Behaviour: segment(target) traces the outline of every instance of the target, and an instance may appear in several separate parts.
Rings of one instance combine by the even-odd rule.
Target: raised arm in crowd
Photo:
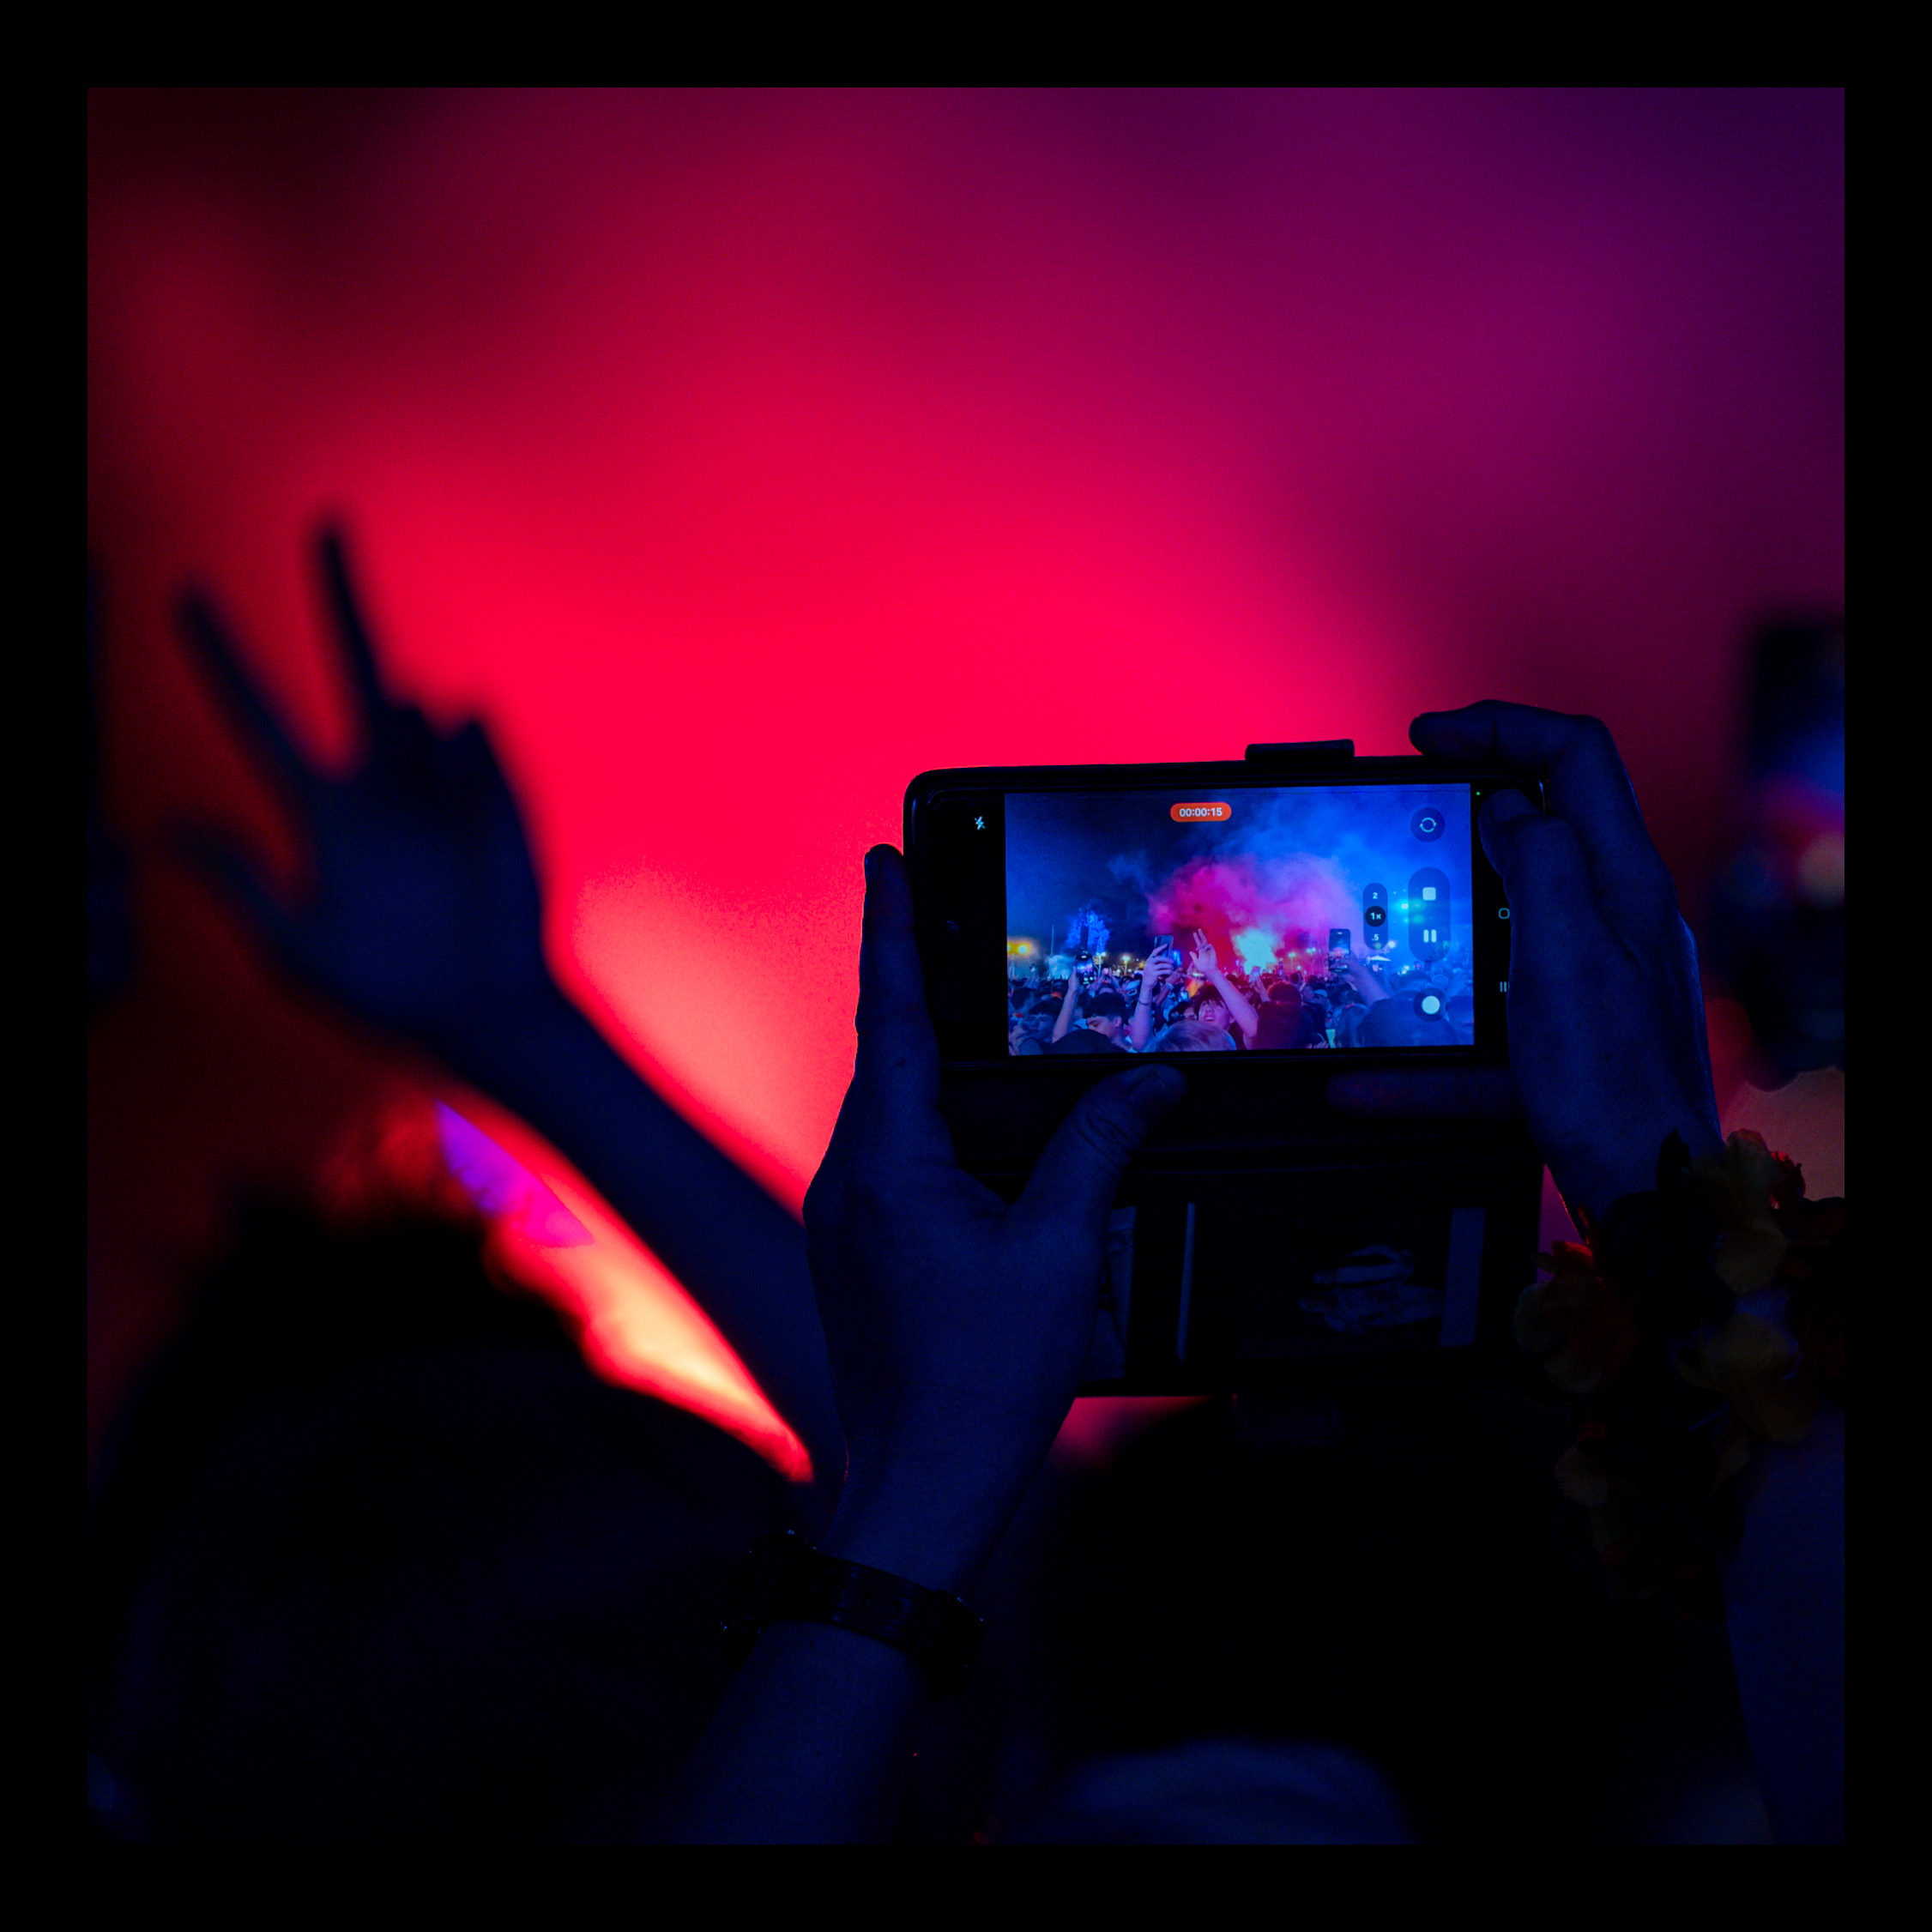
[[[258,939],[295,979],[511,1109],[571,1159],[700,1303],[808,1449],[822,1488],[836,1492],[843,1456],[800,1224],[788,1211],[654,1091],[558,986],[545,959],[540,892],[516,802],[480,723],[441,736],[420,711],[387,695],[338,539],[320,544],[320,577],[365,744],[361,761],[344,777],[329,777],[301,750],[246,676],[227,626],[204,595],[184,604],[183,626],[204,674],[274,781],[303,844],[309,877],[293,901],[270,890],[251,860],[224,842],[203,841],[198,856]]]
[[[1187,965],[1188,978],[1204,980],[1225,1008],[1234,1026],[1238,1028],[1248,1047],[1254,1045],[1259,1031],[1259,1017],[1252,1003],[1221,968],[1215,946],[1202,932],[1195,932],[1195,950]]]
[[[226,629],[204,600],[188,606],[185,626],[205,672],[281,790],[308,854],[305,890],[284,897],[232,848],[211,845],[203,856],[267,947],[305,983],[512,1108],[574,1162],[697,1299],[811,1451],[831,1515],[824,1552],[969,1601],[1070,1409],[1095,1331],[1108,1218],[1130,1156],[1185,1084],[1170,1066],[1134,1067],[1087,1090],[1010,1205],[959,1168],[938,1105],[939,1058],[925,1001],[903,861],[888,847],[869,854],[854,1076],[805,1210],[805,1228],[651,1090],[559,988],[546,964],[537,878],[510,788],[479,726],[446,736],[386,694],[338,546],[323,547],[323,580],[366,746],[354,771],[329,778],[302,752],[245,675]],[[1599,722],[1488,702],[1416,720],[1410,736],[1426,755],[1504,765],[1543,781],[1548,811],[1506,789],[1484,805],[1479,830],[1513,911],[1506,1075],[1352,1073],[1330,1081],[1335,1104],[1383,1113],[1521,1115],[1579,1223],[1656,1185],[1660,1145],[1675,1132],[1697,1159],[1721,1151],[1694,945],[1609,734]],[[763,1632],[650,1835],[679,1841],[879,1841],[890,1835],[929,1689],[919,1666],[894,1645],[830,1623],[780,1620]],[[1843,1839],[1843,1418],[1813,1440],[1757,1457],[1748,1527],[1725,1585],[1737,1683],[1772,1827],[1787,1842]],[[1172,956],[1149,960],[1127,1022],[1116,990],[1102,1017],[1144,1050],[1172,989]],[[1251,1043],[1257,1012],[1198,933],[1190,966]],[[1052,1038],[1066,1037],[1082,996],[1077,973],[1062,997]],[[1351,975],[1371,1005],[1383,992],[1361,961]]]
[[[1160,1023],[1158,1017],[1177,963],[1170,946],[1157,945],[1144,963],[1129,1027],[1129,1041],[1135,1052],[1144,1052]]]

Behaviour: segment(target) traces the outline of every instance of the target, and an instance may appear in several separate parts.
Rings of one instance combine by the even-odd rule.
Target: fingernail
[[[1484,813],[1494,820],[1505,821],[1534,812],[1535,808],[1531,800],[1518,791],[1503,790],[1493,794],[1484,806]]]
[[[1178,1070],[1156,1066],[1138,1071],[1130,1077],[1126,1093],[1136,1110],[1147,1119],[1156,1118],[1174,1105],[1186,1091],[1186,1083]]]

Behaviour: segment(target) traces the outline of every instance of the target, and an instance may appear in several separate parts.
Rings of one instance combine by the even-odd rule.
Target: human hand
[[[1349,957],[1349,985],[1354,987],[1365,1006],[1372,1006],[1389,996],[1389,988],[1364,952],[1352,952]]]
[[[421,711],[386,697],[337,535],[329,532],[317,544],[317,562],[365,750],[358,770],[331,779],[301,752],[243,670],[229,631],[204,595],[185,598],[179,621],[197,662],[293,811],[307,858],[307,879],[292,903],[272,891],[256,866],[230,841],[197,836],[191,854],[284,968],[359,1016],[445,1056],[459,1058],[468,1038],[554,988],[543,956],[540,895],[517,808],[481,726],[474,721],[449,737],[438,734]]]
[[[1331,963],[1331,976],[1338,980],[1342,985],[1353,990],[1365,1004],[1373,1005],[1389,996],[1388,989],[1365,955],[1358,951],[1338,957]]]
[[[1198,928],[1194,935],[1195,946],[1187,969],[1189,977],[1212,977],[1217,973],[1218,964],[1216,947]]]
[[[847,1486],[827,1549],[931,1586],[959,1590],[986,1561],[1070,1409],[1091,1343],[1104,1263],[1104,1230],[1124,1168],[1148,1128],[1185,1090],[1180,1076],[1163,1067],[1142,1068],[1090,1087],[1052,1138],[1019,1199],[1011,1206],[958,1167],[939,1104],[939,1054],[927,1010],[903,860],[885,846],[869,853],[855,1072],[827,1153],[804,1201],[808,1252],[848,1451]]]
[[[1424,714],[1411,725],[1411,740],[1428,756],[1503,764],[1544,781],[1548,817],[1519,792],[1497,791],[1485,803],[1478,824],[1485,851],[1502,878],[1512,915],[1507,1013],[1511,1067],[1507,1077],[1348,1075],[1329,1084],[1336,1104],[1381,1113],[1522,1114],[1568,1204],[1598,1217],[1621,1194],[1653,1189],[1660,1144],[1673,1129],[1684,1137],[1694,1157],[1721,1151],[1694,943],[1679,912],[1674,884],[1650,839],[1612,736],[1600,721],[1488,700],[1458,711]]]

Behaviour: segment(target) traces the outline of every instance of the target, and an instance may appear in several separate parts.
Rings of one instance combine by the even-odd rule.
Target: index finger
[[[317,541],[317,557],[336,638],[347,668],[353,698],[363,722],[372,729],[390,708],[382,686],[375,655],[351,579],[343,536],[333,525],[323,531]]]
[[[915,937],[910,887],[902,855],[890,846],[878,846],[866,853],[866,891],[860,957],[860,990],[857,1015],[858,1049],[852,1095],[863,1105],[865,1124],[889,1134],[895,1144],[921,1154],[951,1159],[951,1141],[939,1112],[939,1055],[925,998],[922,967]]]
[[[1669,881],[1644,822],[1629,777],[1608,728],[1594,717],[1567,715],[1487,699],[1456,711],[1423,713],[1411,723],[1410,736],[1417,749],[1430,756],[1500,763],[1543,779],[1550,812],[1573,826],[1598,885],[1645,895]]]

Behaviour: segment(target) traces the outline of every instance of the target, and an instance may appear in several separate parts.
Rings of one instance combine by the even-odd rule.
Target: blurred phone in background
[[[1844,636],[1842,623],[1775,625],[1760,632],[1754,648],[1746,770],[1738,818],[1706,920],[1706,958],[1712,976],[1745,1009],[1760,1065],[1779,1078],[1844,1063]]]

